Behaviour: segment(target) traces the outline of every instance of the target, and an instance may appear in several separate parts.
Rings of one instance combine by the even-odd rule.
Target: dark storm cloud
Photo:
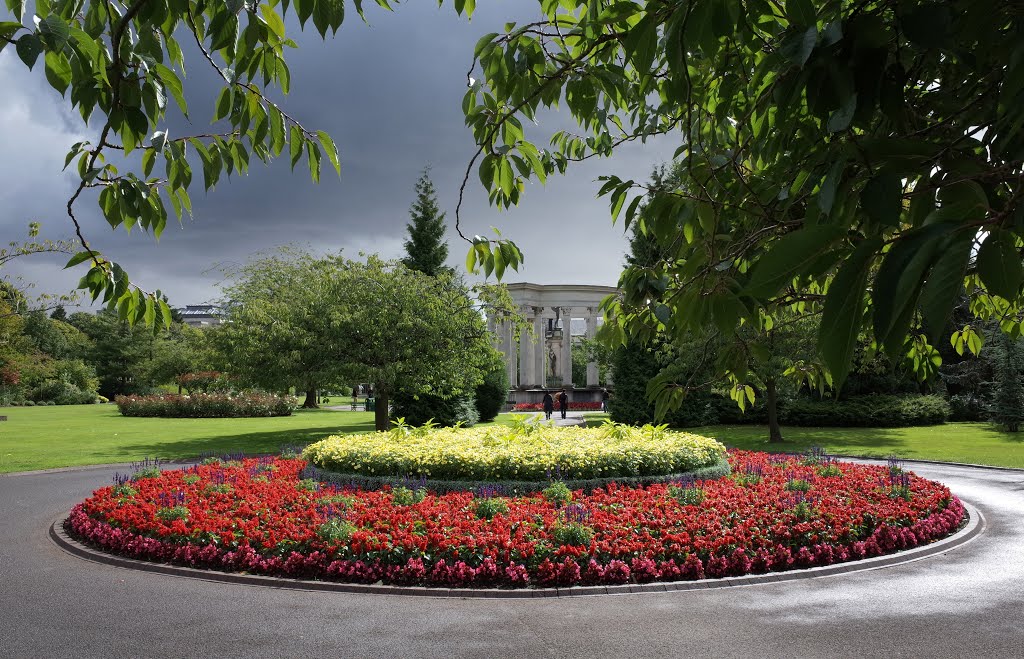
[[[311,183],[304,161],[291,174],[286,157],[265,168],[255,161],[248,177],[222,178],[215,191],[203,194],[198,170],[192,196],[195,215],[182,229],[171,223],[158,243],[146,234],[109,231],[90,197],[77,206],[93,244],[122,263],[142,286],[163,288],[178,305],[217,297],[215,263],[244,261],[252,252],[295,241],[322,250],[342,249],[353,257],[360,251],[399,256],[417,175],[427,164],[451,224],[463,175],[475,148],[460,109],[473,46],[481,34],[502,30],[505,21],[531,19],[534,3],[482,2],[472,22],[457,18],[450,6],[421,3],[401,7],[393,14],[369,7],[370,27],[351,17],[336,37],[322,43],[309,24],[303,34],[289,26],[301,48],[286,53],[292,73],[292,92],[282,105],[309,128],[327,130],[337,141],[342,161],[341,179],[327,166],[319,186]],[[487,233],[494,224],[526,251],[526,268],[506,276],[509,281],[615,284],[626,242],[620,228],[611,227],[606,201],[595,199],[597,176],[611,172],[643,180],[653,165],[670,157],[675,144],[628,145],[610,161],[589,161],[543,186],[531,184],[520,207],[502,213],[490,207],[473,168],[462,212],[466,234]],[[62,206],[74,184],[58,174],[68,146],[90,132],[60,107],[57,95],[6,51],[0,55],[0,85],[16,93],[0,107],[0,200],[4,208],[0,226],[9,240],[22,237],[27,219],[43,217],[45,230],[52,237],[70,232]],[[193,125],[176,116],[168,121],[172,136],[205,131],[219,85],[216,75],[201,59],[191,57],[186,81]],[[18,265],[17,272],[49,289],[69,288],[81,273],[63,274],[53,259]],[[545,135],[565,126],[565,115],[549,114],[534,134]],[[451,264],[460,265],[466,248],[450,229]]]

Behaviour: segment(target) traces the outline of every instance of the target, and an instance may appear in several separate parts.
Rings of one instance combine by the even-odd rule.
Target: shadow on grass
[[[862,454],[884,455],[908,447],[906,436],[898,429],[874,428],[825,428],[783,427],[782,432],[785,441],[781,443],[772,443],[768,441],[769,434],[767,426],[746,425],[742,426],[714,426],[693,429],[696,433],[714,437],[730,448],[776,452],[800,452],[815,446]]]
[[[291,445],[302,447],[331,435],[374,431],[373,419],[366,421],[356,421],[300,428],[261,432],[253,432],[200,437],[184,437],[179,440],[168,440],[123,445],[123,450],[143,456],[158,456],[162,458],[180,460],[198,458],[201,454],[243,453],[249,455],[278,453],[282,447]]]

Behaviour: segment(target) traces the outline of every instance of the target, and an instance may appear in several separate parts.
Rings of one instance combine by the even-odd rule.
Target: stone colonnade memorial
[[[619,291],[615,287],[586,285],[543,285],[528,283],[513,283],[506,286],[520,311],[527,319],[533,329],[533,335],[523,331],[516,342],[510,324],[499,319],[488,319],[489,327],[497,337],[497,347],[504,356],[512,392],[511,399],[516,402],[540,402],[545,388],[559,388],[574,389],[572,399],[576,401],[601,401],[601,387],[611,382],[600,383],[597,362],[587,363],[585,382],[573,382],[572,367],[573,336],[594,339],[601,313],[599,306],[604,298]]]

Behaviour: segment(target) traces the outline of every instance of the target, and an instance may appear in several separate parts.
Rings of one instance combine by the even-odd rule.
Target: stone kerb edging
[[[945,553],[971,542],[988,528],[985,518],[976,508],[961,500],[968,515],[968,523],[956,533],[933,543],[892,554],[825,566],[771,573],[703,580],[557,588],[500,589],[448,588],[355,584],[321,581],[293,579],[246,574],[220,572],[138,560],[101,552],[86,545],[69,536],[63,527],[63,518],[56,520],[50,528],[50,538],[64,550],[81,558],[113,566],[184,577],[235,584],[304,590],[446,598],[522,599],[684,591],[695,591],[811,579],[872,570],[905,564]]]

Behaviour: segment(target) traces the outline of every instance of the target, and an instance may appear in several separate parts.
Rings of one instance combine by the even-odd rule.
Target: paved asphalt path
[[[226,584],[113,567],[82,560],[61,550],[48,537],[49,526],[95,488],[109,483],[114,467],[0,476],[0,655],[16,657],[91,656],[330,657],[542,657],[546,656],[855,657],[1022,657],[1024,647],[1024,472],[912,464],[918,474],[946,482],[958,495],[981,510],[989,523],[987,533],[946,554],[899,566],[858,573],[789,582],[700,591],[533,600],[467,600],[300,591]]]

